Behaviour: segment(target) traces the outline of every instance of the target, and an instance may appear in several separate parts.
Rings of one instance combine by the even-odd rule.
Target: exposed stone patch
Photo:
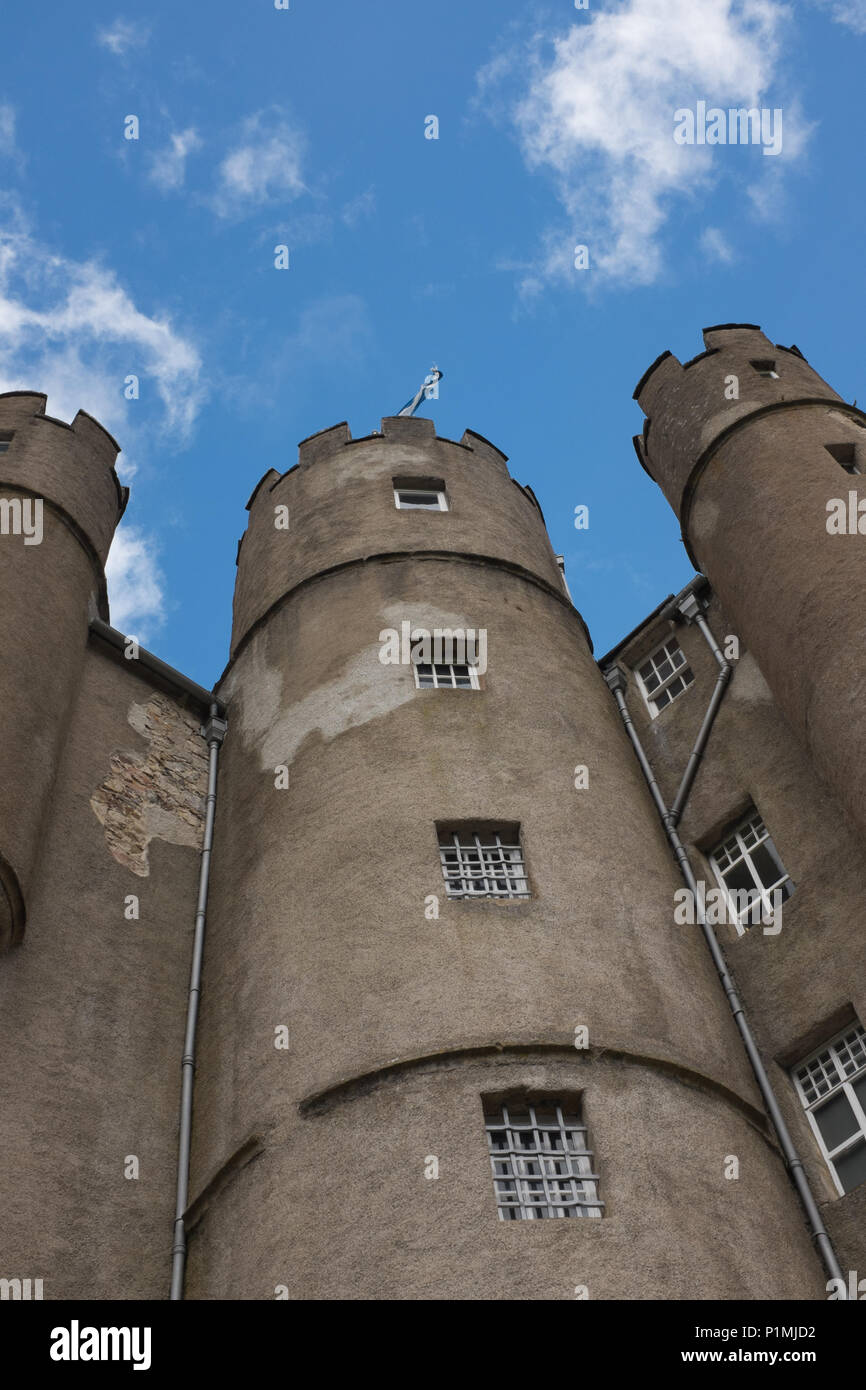
[[[232,717],[245,737],[260,744],[260,768],[266,772],[279,764],[289,764],[308,735],[317,730],[327,742],[355,727],[378,719],[416,698],[416,689],[411,669],[403,668],[402,674],[393,671],[383,680],[384,669],[379,658],[382,644],[378,639],[357,653],[334,680],[320,684],[306,696],[289,706],[284,701],[282,673],[267,665],[264,641],[260,633],[246,653],[240,707],[232,706]],[[427,602],[386,606],[379,614],[377,631],[391,626],[399,631],[400,623],[408,617],[414,625],[431,631],[437,628],[463,628],[476,626],[464,615],[443,611]],[[239,680],[239,665],[235,666],[221,689],[223,699],[231,700]]]
[[[107,845],[115,859],[138,876],[149,875],[148,845],[153,838],[198,848],[202,842],[207,781],[207,749],[199,733],[199,721],[162,695],[156,694],[144,705],[131,705],[127,722],[151,742],[146,756],[117,749],[110,758],[111,772],[90,798],[91,807],[103,826]]]

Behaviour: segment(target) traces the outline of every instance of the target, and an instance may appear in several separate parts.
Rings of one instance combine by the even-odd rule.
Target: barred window
[[[694,682],[694,676],[676,639],[671,638],[650,655],[648,659],[637,668],[637,674],[643,694],[653,718]]]
[[[858,1021],[793,1069],[792,1073],[797,1091],[840,1195],[849,1192],[866,1180],[866,1032]]]
[[[465,663],[438,664],[417,662],[414,664],[416,687],[423,688],[480,689],[477,667]]]
[[[576,1097],[523,1103],[500,1104],[484,1101],[485,1122],[496,1200],[501,1220],[529,1220],[551,1218],[602,1217],[604,1204],[598,1197],[598,1175],[593,1168],[593,1155],[588,1145],[587,1128],[581,1121],[579,1103]]]
[[[449,897],[525,898],[530,896],[519,833],[518,825],[504,825],[489,828],[437,827],[441,864]]]
[[[734,921],[742,921],[751,914],[752,921],[773,915],[773,892],[778,889],[784,901],[792,895],[795,886],[782,863],[773,841],[758,812],[753,808],[710,855],[709,859],[718,882],[727,892]]]

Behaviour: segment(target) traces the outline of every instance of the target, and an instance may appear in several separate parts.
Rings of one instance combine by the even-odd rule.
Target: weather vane
[[[414,397],[398,412],[398,416],[413,416],[423,400],[433,398],[438,400],[438,383],[444,374],[435,364]]]

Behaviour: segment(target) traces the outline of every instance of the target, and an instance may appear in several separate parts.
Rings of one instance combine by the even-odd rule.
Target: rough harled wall
[[[188,1296],[268,1299],[283,1285],[291,1297],[570,1298],[584,1284],[592,1297],[820,1297],[824,1281],[780,1161],[766,1134],[754,1086],[701,939],[671,926],[677,876],[613,703],[592,659],[580,618],[565,598],[539,511],[509,477],[502,456],[483,441],[468,448],[435,439],[429,421],[384,421],[384,436],[353,443],[338,429],[305,444],[300,468],[259,484],[240,558],[232,664],[222,685],[231,729],[222,760],[196,1095]],[[480,1097],[523,1090],[580,1094],[607,1206],[603,1220],[503,1223],[497,1220]],[[448,901],[438,860],[436,820],[519,821],[533,896],[527,902]],[[380,662],[381,634],[407,620],[414,626],[485,629],[489,662],[480,691],[416,690],[411,667]],[[444,479],[452,506],[447,513],[397,512],[390,479],[408,474]],[[739,1182],[724,1179],[728,1155],[741,1159]],[[575,1026],[589,1028],[589,1049],[574,1049]],[[273,525],[279,504],[289,506],[289,530]],[[575,789],[575,766],[586,765],[590,785]],[[440,1177],[424,1178],[429,1157],[438,1157]],[[436,894],[438,919],[424,912]]]
[[[731,924],[716,929],[740,990],[779,1099],[845,1270],[866,1266],[863,1216],[866,1212],[866,1186],[839,1198],[789,1076],[789,1067],[846,1025],[853,1013],[866,1023],[866,941],[861,924],[866,875],[862,839],[850,826],[838,800],[817,776],[801,744],[793,738],[752,651],[740,642],[738,659],[680,827],[697,878],[713,888],[717,884],[707,857],[731,825],[753,802],[762,816],[797,890],[783,906],[781,931],[774,935],[753,927],[741,936]],[[657,617],[643,626],[618,653],[618,663],[629,676],[629,707],[668,804],[672,803],[715,684],[718,667],[698,628]],[[653,719],[633,673],[648,655],[673,635],[679,643],[696,678],[693,684]],[[738,631],[713,595],[706,611],[710,626],[719,644]],[[677,931],[694,933],[698,928],[681,925]]]
[[[3,1116],[3,1160],[0,1182],[3,1275],[44,1279],[44,1298],[166,1298],[169,1282],[180,1070],[206,774],[205,745],[197,733],[200,716],[141,678],[140,669],[96,643],[84,652],[81,680],[44,821],[23,942],[4,957],[0,969],[0,1112]]]
[[[644,377],[635,394],[648,419],[638,450],[649,472],[658,482],[679,517],[695,563],[711,581],[737,631],[750,648],[786,719],[809,749],[818,776],[828,782],[862,831],[866,826],[866,607],[862,601],[866,574],[866,495],[861,478],[847,473],[826,446],[851,448],[860,469],[866,473],[866,415],[842,401],[795,350],[774,346],[759,329],[745,324],[705,330],[706,353],[685,367],[668,354]],[[836,503],[845,514],[846,533],[828,530]],[[777,378],[760,375],[753,362],[774,361]]]

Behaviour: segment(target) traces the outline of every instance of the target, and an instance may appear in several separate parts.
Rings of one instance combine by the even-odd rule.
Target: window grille
[[[588,1146],[587,1129],[579,1117],[577,1101],[567,1103],[558,1099],[533,1104],[485,1105],[485,1122],[496,1198],[500,1220],[533,1220],[549,1218],[602,1217],[604,1204],[598,1197],[598,1175],[593,1168],[593,1154]]]
[[[521,898],[530,896],[519,833],[507,833],[494,829],[483,834],[476,831],[439,830],[440,859],[449,897],[467,898],[472,897]]]
[[[464,663],[438,664],[414,662],[416,687],[424,688],[480,689],[478,672],[475,667]]]

